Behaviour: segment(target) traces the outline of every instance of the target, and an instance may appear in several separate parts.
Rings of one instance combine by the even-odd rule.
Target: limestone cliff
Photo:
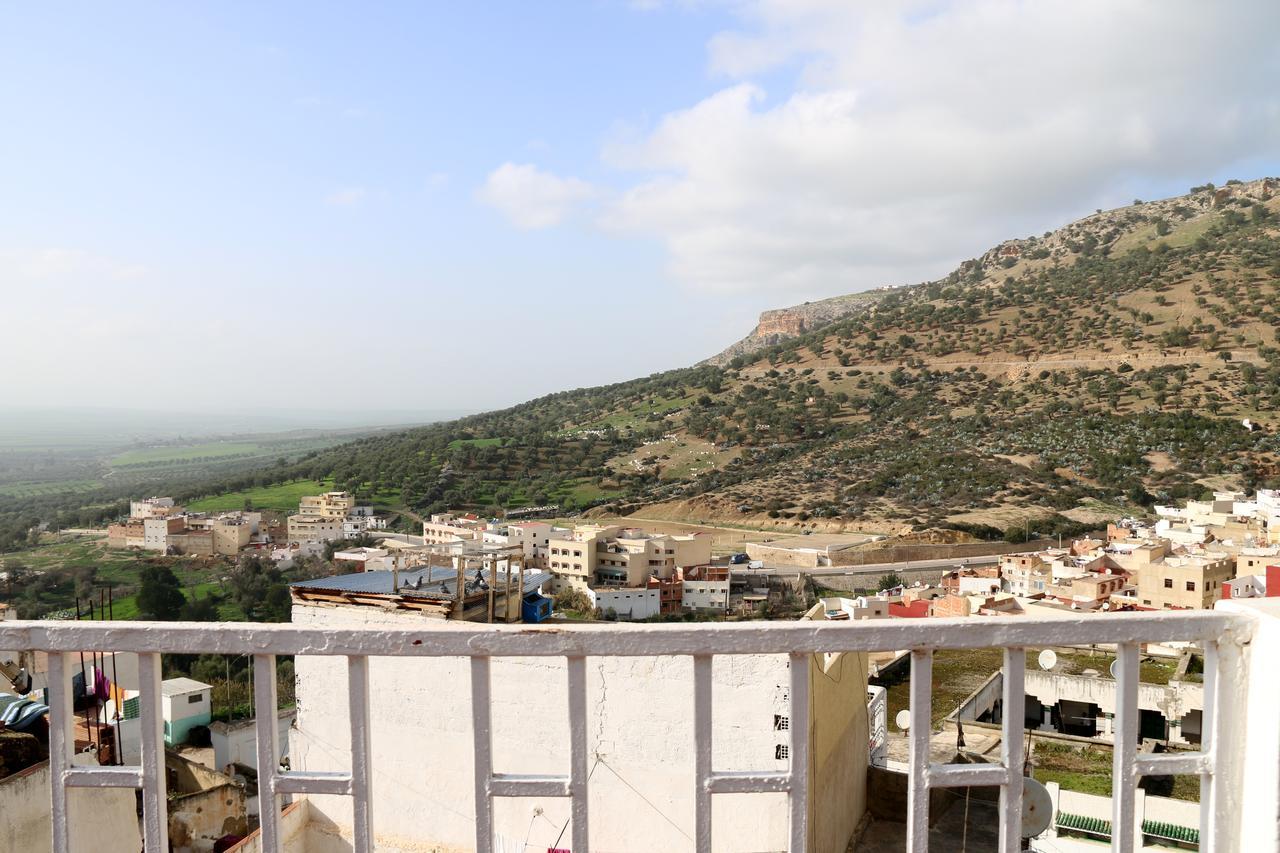
[[[748,336],[703,363],[717,365],[726,365],[736,356],[746,354],[781,342],[790,338],[818,329],[846,316],[868,309],[893,288],[881,288],[867,292],[840,296],[781,309],[773,309],[762,312],[757,325]]]

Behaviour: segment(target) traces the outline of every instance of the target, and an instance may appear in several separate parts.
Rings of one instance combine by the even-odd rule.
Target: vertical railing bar
[[[260,816],[261,853],[279,853],[279,806],[277,790],[278,774],[278,744],[276,659],[274,654],[254,654],[254,703],[256,726]]]
[[[490,657],[485,656],[474,656],[471,660],[471,695],[473,719],[476,849],[477,853],[493,853],[493,805],[490,785],[493,773],[492,761],[491,698]]]
[[[1017,853],[1021,850],[1024,730],[1025,724],[1025,672],[1026,654],[1024,648],[1006,648],[1004,652],[1004,665],[1002,707],[1002,762],[1008,774],[1008,783],[1000,789],[1000,853]]]
[[[145,853],[168,853],[167,804],[165,774],[161,687],[162,665],[161,656],[157,653],[138,653],[139,664],[141,765],[143,777],[143,836]]]
[[[791,851],[804,851],[808,850],[808,818],[810,747],[810,655],[806,653],[793,653],[790,657],[789,749],[791,788],[789,792]]]
[[[567,671],[570,729],[571,760],[570,765],[570,788],[572,800],[571,814],[572,828],[572,850],[576,853],[589,853],[587,738],[586,700],[586,662],[584,657],[572,656],[567,658]]]
[[[1116,655],[1117,670],[1115,727],[1113,750],[1113,787],[1112,850],[1118,853],[1133,853],[1137,828],[1135,824],[1135,797],[1137,777],[1135,772],[1136,738],[1139,723],[1137,701],[1139,674],[1139,660],[1137,643],[1118,644]]]
[[[348,658],[348,689],[351,754],[351,794],[353,798],[353,841],[354,853],[373,853],[373,830],[371,788],[371,747],[369,677],[369,661],[367,656],[356,655]]]
[[[49,708],[49,757],[52,823],[52,853],[69,853],[69,824],[67,804],[67,788],[64,782],[64,774],[69,767],[74,738],[71,722],[71,706],[68,698],[70,694],[69,676],[62,653],[51,652],[48,657],[49,675],[48,686]]]
[[[693,659],[694,691],[695,785],[695,850],[699,853],[710,853],[712,836],[712,797],[710,786],[713,769],[713,744],[712,691],[713,657],[706,655],[695,655]]]
[[[1220,786],[1217,782],[1219,733],[1217,729],[1217,722],[1221,716],[1219,712],[1219,645],[1215,642],[1207,642],[1204,647],[1203,688],[1203,704],[1201,720],[1201,751],[1207,758],[1208,767],[1200,773],[1200,850],[1216,850],[1215,817]]]
[[[927,853],[928,847],[930,789],[928,783],[932,721],[931,702],[932,674],[932,649],[911,650],[911,664],[909,694],[910,737],[907,838],[907,850],[911,853]]]

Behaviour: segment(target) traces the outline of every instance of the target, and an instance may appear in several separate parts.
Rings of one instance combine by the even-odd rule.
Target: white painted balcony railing
[[[1280,602],[1224,602],[1214,612],[1090,615],[1068,619],[943,619],[635,626],[514,627],[477,625],[448,630],[317,630],[285,625],[235,624],[0,622],[0,647],[49,653],[53,853],[68,852],[67,795],[68,787],[124,787],[143,791],[145,853],[168,851],[160,686],[163,653],[253,654],[259,756],[277,755],[275,668],[277,655],[339,656],[348,658],[351,773],[283,772],[266,762],[259,769],[263,852],[279,852],[278,799],[283,794],[338,794],[353,797],[355,851],[373,851],[374,816],[370,800],[369,656],[451,656],[471,658],[476,785],[476,850],[493,851],[493,797],[557,796],[571,799],[573,852],[589,851],[585,662],[587,657],[677,655],[694,658],[695,850],[711,851],[712,796],[725,793],[783,792],[790,798],[790,850],[808,850],[808,655],[907,648],[912,652],[908,850],[927,850],[929,788],[979,785],[1000,787],[1000,851],[1020,850],[1023,733],[1021,714],[1005,714],[1001,763],[990,765],[930,764],[932,655],[938,649],[1004,648],[1004,708],[1023,707],[1025,647],[1115,643],[1117,650],[1112,849],[1129,852],[1142,844],[1134,813],[1135,787],[1143,775],[1199,774],[1201,782],[1200,849],[1216,851],[1276,850],[1280,835],[1280,680],[1272,669],[1280,651]],[[567,658],[571,760],[568,775],[499,775],[492,772],[490,658],[547,656]],[[789,654],[791,678],[790,766],[786,772],[717,772],[712,763],[712,658],[737,654]],[[72,767],[69,653],[118,650],[139,654],[143,737],[140,767]],[[1199,752],[1136,755],[1139,645],[1192,640],[1205,648],[1203,740]]]

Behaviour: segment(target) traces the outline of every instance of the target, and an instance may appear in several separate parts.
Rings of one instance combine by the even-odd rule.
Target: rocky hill
[[[422,512],[453,506],[497,514],[507,507],[555,502],[570,510],[821,531],[854,530],[893,532],[949,527],[985,536],[1069,533],[1112,516],[1215,489],[1280,485],[1280,181],[1268,179],[1194,188],[1185,196],[1097,212],[1053,232],[1002,242],[934,282],[829,300],[768,315],[741,347],[705,364],[614,385],[552,394],[508,409],[343,445],[290,464],[189,489],[183,497],[296,478],[332,478],[336,485]]]
[[[762,349],[819,329],[839,319],[868,309],[882,296],[897,289],[893,287],[884,287],[871,291],[833,297],[787,308],[767,310],[761,313],[757,326],[746,337],[702,363],[720,366],[726,365],[735,357],[748,355]]]

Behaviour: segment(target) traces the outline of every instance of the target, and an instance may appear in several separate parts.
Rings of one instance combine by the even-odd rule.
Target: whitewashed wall
[[[74,853],[138,853],[142,846],[135,809],[135,796],[133,790],[77,788],[69,791],[68,802],[70,821],[70,850]],[[52,849],[52,831],[50,777],[48,763],[0,780],[0,851],[7,853],[41,853]],[[76,756],[72,763],[79,765],[93,762],[85,756]]]
[[[692,662],[689,658],[588,658],[588,739],[591,837],[597,851],[692,851],[694,828],[694,748]],[[474,784],[469,660],[373,658],[370,667],[373,771],[372,802],[379,851],[422,849],[424,843],[465,850],[474,846]],[[557,658],[494,659],[492,677],[495,771],[511,773],[568,773],[569,749],[565,662]],[[775,714],[788,714],[783,698],[789,675],[785,656],[717,657],[714,668],[714,765],[716,770],[785,770],[788,762],[774,758],[777,744],[787,744],[787,733],[774,730]],[[296,660],[298,719],[289,749],[294,770],[349,769],[345,660],[299,656]],[[715,850],[784,850],[787,845],[788,816],[785,795],[723,796],[715,797]],[[546,848],[554,845],[569,815],[567,799],[497,800],[495,831],[506,839]],[[451,624],[369,608],[294,605],[293,623],[308,627],[375,628],[414,620],[417,625],[451,631]],[[313,815],[323,814],[347,834],[352,821],[348,798],[315,796]],[[857,739],[865,769],[865,679],[856,679],[856,665],[848,681],[862,698],[862,728]],[[558,846],[569,846],[567,830]]]

